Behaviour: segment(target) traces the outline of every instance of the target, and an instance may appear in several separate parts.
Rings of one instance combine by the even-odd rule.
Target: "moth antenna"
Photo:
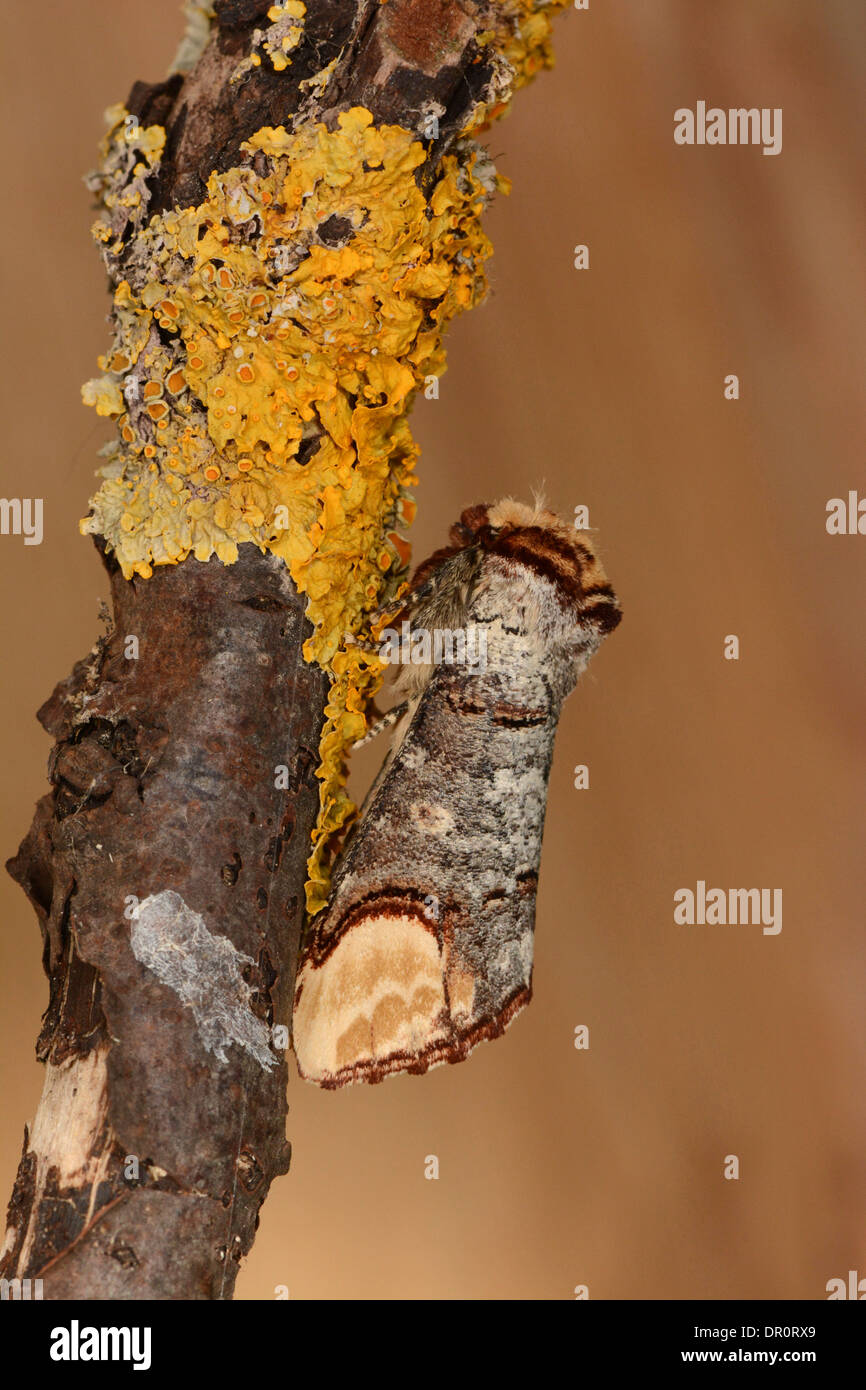
[[[542,479],[540,483],[532,489],[533,504],[536,512],[538,514],[548,511],[546,491],[546,482]]]
[[[429,578],[423,581],[417,588],[411,589],[403,596],[401,606],[398,611],[392,614],[392,621],[405,618],[411,618],[433,596],[438,592],[441,586],[441,575],[440,571],[434,571]]]
[[[403,597],[403,605],[400,611],[396,616],[400,616],[400,613],[408,613],[416,610],[436,589],[438,576],[435,571],[431,576],[415,589],[410,589]]]

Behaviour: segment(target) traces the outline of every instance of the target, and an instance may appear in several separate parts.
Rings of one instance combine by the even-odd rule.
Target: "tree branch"
[[[115,344],[87,398],[118,423],[118,442],[88,522],[111,574],[112,629],[56,690],[38,716],[57,741],[48,766],[52,784],[10,869],[40,918],[51,995],[38,1046],[47,1081],[34,1126],[26,1133],[0,1271],[7,1277],[42,1277],[46,1298],[136,1299],[229,1298],[272,1178],[287,1171],[285,1040],[272,1029],[288,1026],[306,889],[313,835],[320,855],[349,812],[341,787],[346,746],[363,731],[362,708],[377,672],[356,667],[341,638],[362,629],[389,573],[399,579],[401,543],[393,534],[415,451],[403,419],[426,372],[443,370],[439,336],[449,318],[481,297],[486,245],[476,223],[494,182],[467,130],[477,131],[549,57],[547,18],[555,8],[521,0],[394,0],[216,1],[208,39],[190,67],[155,85],[137,84],[108,141],[96,187],[104,203],[100,235],[115,291]],[[281,201],[304,147],[335,160],[293,206]],[[347,187],[362,190],[347,211],[302,223],[317,197],[321,206]],[[388,196],[401,217],[419,199],[408,238],[374,222]],[[348,306],[344,335],[321,320],[332,303]],[[346,159],[390,128],[381,157]],[[375,256],[385,256],[387,288],[370,291]],[[224,270],[235,308],[207,288]],[[244,430],[222,411],[227,380]]]

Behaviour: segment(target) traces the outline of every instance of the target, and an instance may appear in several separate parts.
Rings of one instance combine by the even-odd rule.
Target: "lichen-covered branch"
[[[220,1297],[232,1288],[237,1255],[251,1243],[257,1211],[270,1179],[288,1167],[288,1152],[278,1118],[283,1115],[287,1065],[273,1028],[290,1024],[292,963],[301,919],[305,845],[295,826],[309,826],[318,800],[314,772],[326,677],[298,656],[308,625],[282,563],[245,546],[231,568],[217,561],[161,569],[148,581],[128,582],[112,567],[115,628],[39,713],[57,743],[50,766],[54,791],[40,801],[34,825],[10,868],[29,895],[42,924],[52,994],[38,1048],[48,1072],[42,1105],[25,1148],[10,1212],[10,1268],[42,1277],[50,1297]],[[183,946],[181,904],[203,918],[202,939]],[[151,938],[158,925],[177,963],[175,975],[161,966]],[[275,789],[273,768],[288,761],[288,791]],[[127,659],[128,633],[137,635],[138,659]],[[212,959],[218,949],[235,970]]]
[[[100,166],[91,181],[100,205],[95,230],[113,286],[113,339],[83,397],[118,426],[83,530],[95,537],[112,577],[112,628],[39,715],[57,740],[50,767],[52,785],[10,870],[29,893],[42,925],[51,995],[38,1052],[48,1066],[43,1103],[26,1141],[12,1202],[2,1272],[43,1279],[48,1298],[228,1298],[271,1179],[285,1170],[285,1045],[301,921],[326,901],[329,847],[353,811],[344,789],[346,751],[365,728],[364,706],[382,670],[356,638],[404,578],[416,450],[406,418],[416,391],[445,368],[442,334],[450,319],[482,298],[489,245],[480,225],[484,206],[502,183],[477,137],[549,55],[550,15],[562,5],[520,0],[281,0],[221,0],[187,6],[190,29],[166,82],[136,85],[125,107],[112,108]]]

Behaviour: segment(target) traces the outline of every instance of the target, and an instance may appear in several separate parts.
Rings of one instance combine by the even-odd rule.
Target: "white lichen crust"
[[[202,917],[187,906],[182,897],[169,889],[147,897],[133,909],[130,938],[133,954],[192,1010],[201,1043],[220,1063],[227,1063],[226,1048],[233,1043],[245,1049],[267,1071],[276,1064],[267,1027],[251,1010],[252,989],[242,976],[243,966],[256,964],[252,958],[237,950],[228,938],[210,933]]]

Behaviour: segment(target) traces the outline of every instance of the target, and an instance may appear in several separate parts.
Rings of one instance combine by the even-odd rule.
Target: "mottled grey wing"
[[[573,673],[548,669],[533,623],[534,602],[509,601],[503,620],[503,581],[494,578],[479,585],[468,616],[487,633],[487,667],[478,672],[459,665],[438,665],[408,718],[408,727],[354,833],[336,875],[328,908],[314,921],[305,945],[295,998],[294,1043],[301,1074],[325,1086],[380,1080],[392,1071],[422,1071],[441,1062],[461,1060],[481,1040],[498,1035],[530,997],[535,903],[549,768],[561,699],[573,683]]]

